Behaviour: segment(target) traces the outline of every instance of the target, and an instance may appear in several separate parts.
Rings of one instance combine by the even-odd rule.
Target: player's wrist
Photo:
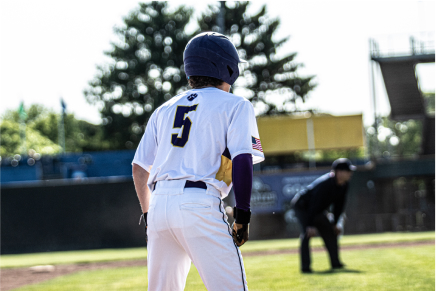
[[[245,210],[234,207],[233,212],[233,213],[235,220],[232,227],[232,236],[235,243],[238,247],[242,246],[244,243],[248,241],[249,237],[249,224],[251,216],[251,211],[249,210]]]
[[[146,227],[148,225],[147,220],[147,216],[148,212],[144,212],[146,213],[143,213],[143,217]]]
[[[251,211],[250,209],[246,210],[240,209],[236,207],[234,207],[233,212],[233,216],[235,219],[235,223],[240,224],[248,224],[250,223],[251,215]]]
[[[139,224],[140,225],[143,220],[146,228],[148,225],[147,220],[147,216],[148,212],[143,213],[140,217]]]
[[[148,243],[147,227],[148,227],[147,220],[147,216],[148,212],[143,213],[140,217],[139,224],[140,225],[143,219],[144,223],[144,227],[145,233],[146,242]]]

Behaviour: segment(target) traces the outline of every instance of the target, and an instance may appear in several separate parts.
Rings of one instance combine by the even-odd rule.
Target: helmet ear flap
[[[237,63],[233,64],[227,64],[226,67],[228,75],[228,81],[225,81],[231,85],[233,85],[233,84],[239,76],[240,74],[239,68]]]
[[[233,70],[229,67],[231,66],[227,65],[228,73],[229,71],[229,75],[231,78],[233,74]]]

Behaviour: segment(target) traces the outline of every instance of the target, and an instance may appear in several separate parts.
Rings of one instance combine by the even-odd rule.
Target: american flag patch
[[[253,137],[252,138],[252,148],[258,150],[258,151],[263,152],[263,150],[261,144],[260,139]]]

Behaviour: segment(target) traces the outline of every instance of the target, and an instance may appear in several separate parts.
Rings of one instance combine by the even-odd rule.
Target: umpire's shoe
[[[332,269],[341,269],[345,268],[346,265],[342,264],[343,263],[338,263],[340,264],[334,265],[333,264]]]

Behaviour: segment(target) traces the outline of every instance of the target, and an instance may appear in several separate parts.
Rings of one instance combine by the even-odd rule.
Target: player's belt
[[[207,186],[205,182],[199,181],[186,181],[185,184],[184,188],[196,188],[207,189]],[[155,190],[159,183],[157,181],[155,184]]]
[[[196,188],[207,189],[207,187],[206,183],[205,183],[201,181],[195,181],[197,182],[191,181],[186,181],[185,186],[185,188]]]

